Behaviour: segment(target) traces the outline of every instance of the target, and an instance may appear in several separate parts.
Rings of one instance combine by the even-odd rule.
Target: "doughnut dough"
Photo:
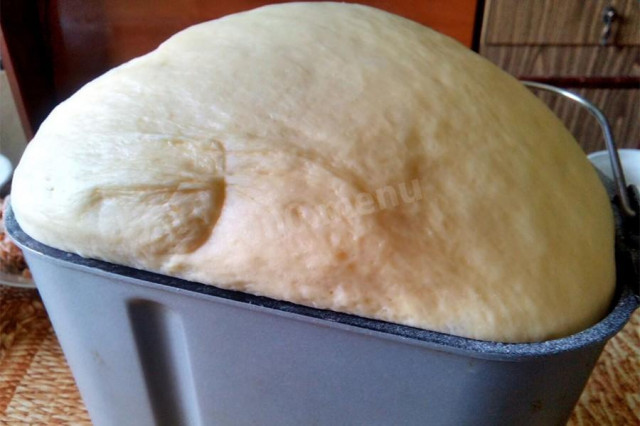
[[[110,71],[85,86],[51,113],[25,152],[15,174],[12,201],[18,222],[31,237],[51,246],[90,257],[258,295],[473,338],[511,342],[537,341],[572,334],[597,322],[607,311],[615,284],[612,213],[604,188],[574,139],[553,114],[518,81],[453,40],[409,20],[365,6],[334,3],[297,3],[265,7],[194,26],[175,35],[154,51]]]

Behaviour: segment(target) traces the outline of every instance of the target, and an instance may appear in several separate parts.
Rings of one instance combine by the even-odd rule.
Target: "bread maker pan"
[[[609,312],[598,324],[568,337],[536,343],[515,344],[481,341],[323,310],[219,288],[90,259],[43,245],[23,232],[9,207],[6,213],[6,230],[23,251],[92,420],[95,425],[221,425],[298,426],[369,425],[475,425],[558,425],[565,424],[606,342],[622,328],[639,304],[637,262],[637,220],[625,213],[613,182],[608,182],[616,218],[616,293]],[[628,209],[638,211],[637,190],[623,186]]]

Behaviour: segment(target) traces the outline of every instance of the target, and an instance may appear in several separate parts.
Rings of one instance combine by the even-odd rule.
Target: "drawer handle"
[[[612,27],[614,22],[618,17],[617,12],[614,7],[610,6],[606,6],[603,10],[602,15],[602,21],[604,25],[602,32],[601,31],[600,44],[602,46],[608,46],[611,40],[612,31]]]

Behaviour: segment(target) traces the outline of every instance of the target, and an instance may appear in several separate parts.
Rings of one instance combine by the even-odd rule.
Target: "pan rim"
[[[93,270],[150,284],[156,287],[199,294],[282,313],[310,318],[331,324],[345,326],[391,337],[407,339],[413,343],[421,343],[446,352],[455,352],[482,358],[487,357],[514,360],[544,357],[575,351],[604,343],[622,329],[640,303],[638,298],[619,277],[616,286],[616,291],[609,313],[597,323],[586,329],[568,336],[539,342],[511,343],[481,340],[391,323],[333,311],[309,307],[293,303],[195,282],[95,259],[88,258],[48,246],[34,239],[24,232],[18,223],[9,204],[5,212],[5,226],[8,234],[22,249],[60,263],[68,267]],[[623,277],[627,274],[617,274]]]

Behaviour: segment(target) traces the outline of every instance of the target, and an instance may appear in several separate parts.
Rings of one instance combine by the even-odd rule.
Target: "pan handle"
[[[521,81],[524,85],[530,88],[552,92],[565,97],[577,103],[586,109],[598,122],[602,130],[607,150],[609,154],[616,190],[622,213],[629,218],[637,217],[638,213],[633,207],[627,190],[627,186],[616,146],[608,120],[601,110],[588,100],[570,91],[554,86],[532,81]]]

